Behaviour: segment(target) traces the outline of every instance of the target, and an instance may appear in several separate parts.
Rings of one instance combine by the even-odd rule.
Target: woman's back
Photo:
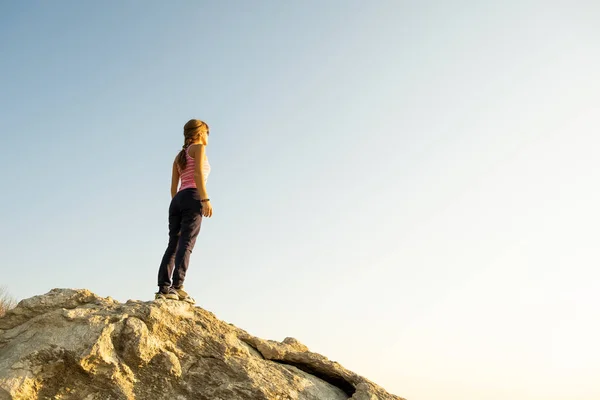
[[[199,145],[190,145],[185,152],[186,160],[186,165],[183,170],[178,166],[179,171],[180,175],[181,183],[179,191],[189,188],[198,188],[194,179],[194,175],[196,164],[196,159],[201,153],[197,151]],[[203,165],[202,169],[204,182],[206,183],[211,169],[210,165],[206,156],[204,156]]]

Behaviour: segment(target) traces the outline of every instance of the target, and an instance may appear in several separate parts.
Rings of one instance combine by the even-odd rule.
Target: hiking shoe
[[[195,304],[195,300],[191,297],[189,295],[184,289],[182,285],[181,287],[172,289],[178,296],[178,300],[187,302],[191,304]]]
[[[180,299],[178,293],[172,288],[166,288],[168,289],[161,288],[155,295],[155,299],[167,299],[178,300]]]

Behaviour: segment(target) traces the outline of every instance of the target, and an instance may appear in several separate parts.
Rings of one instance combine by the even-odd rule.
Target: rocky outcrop
[[[315,353],[293,338],[287,338],[281,342],[260,339],[232,325],[219,320],[210,312],[184,302],[163,300],[149,302],[129,301],[123,304],[110,298],[102,298],[86,290],[55,289],[46,294],[24,300],[0,319],[0,400],[32,400],[39,399],[90,400],[130,399],[209,400],[261,399],[296,400],[403,400],[388,393],[370,381]]]

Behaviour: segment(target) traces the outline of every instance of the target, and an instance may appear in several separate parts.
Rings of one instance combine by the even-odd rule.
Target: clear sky
[[[183,143],[182,126],[190,118],[204,119],[212,129],[207,153],[213,168],[207,186],[214,209],[213,218],[204,220],[185,284],[200,306],[260,337],[279,340],[289,336],[409,400],[595,400],[600,398],[600,227],[600,24],[600,4],[596,1],[297,1],[131,1],[86,2],[70,1],[0,1],[0,253],[0,282],[19,300],[59,287],[85,288],[121,301],[153,298],[159,261],[166,246],[171,163]]]

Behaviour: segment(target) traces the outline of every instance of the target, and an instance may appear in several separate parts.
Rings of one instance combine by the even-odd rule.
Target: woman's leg
[[[169,241],[160,265],[158,275],[158,282],[159,290],[164,290],[172,286],[172,280],[171,278],[173,274],[175,254],[180,236],[182,218],[176,195],[172,201],[169,208]]]
[[[177,248],[175,255],[175,268],[173,276],[173,288],[179,288],[183,285],[189,264],[190,255],[193,249],[200,230],[202,218],[201,211],[201,204],[196,190],[191,190],[186,193],[181,203],[181,228]]]

